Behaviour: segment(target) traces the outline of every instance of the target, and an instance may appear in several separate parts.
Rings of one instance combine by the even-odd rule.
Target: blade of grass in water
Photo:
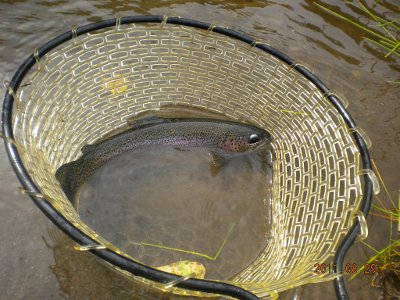
[[[372,164],[374,169],[375,170],[382,185],[388,198],[389,198],[393,207],[395,207],[396,206],[386,186],[385,182],[384,182],[380,172],[374,160],[375,159],[371,159]]]
[[[390,217],[390,216],[379,214],[374,213],[370,213],[370,215],[376,216],[381,218],[384,219],[385,219],[390,221],[395,219]],[[397,217],[396,215],[396,219],[397,221]]]
[[[382,208],[386,209],[386,208],[383,202],[379,196],[380,195],[375,195],[375,199],[377,199],[377,200],[381,206]]]
[[[350,280],[353,279],[364,270],[367,264],[376,263],[381,270],[384,270],[392,268],[397,268],[394,265],[394,256],[398,257],[399,255],[398,250],[397,252],[395,248],[400,247],[400,239],[393,239],[393,222],[397,222],[400,230],[400,193],[399,192],[398,207],[399,209],[395,208],[395,211],[392,211],[385,208],[374,205],[373,208],[379,212],[383,213],[383,215],[371,213],[372,215],[376,215],[384,218],[389,220],[390,224],[389,234],[389,245],[382,249],[378,251],[368,243],[361,241],[361,243],[373,251],[376,254],[370,258],[356,273],[351,276]],[[394,208],[396,207],[376,164],[374,160],[371,159],[374,169],[385,191],[386,195],[391,202]],[[381,200],[377,196],[377,198],[383,207],[383,204]]]
[[[400,31],[400,26],[399,26],[396,24],[395,23],[400,21],[400,18],[395,19],[390,21],[388,21],[384,19],[380,18],[380,19],[382,23],[378,25],[381,26],[390,26],[394,28],[395,29]]]
[[[395,24],[396,20],[389,21],[382,18],[373,13],[373,12],[360,2],[358,2],[359,6],[357,6],[353,3],[346,1],[346,3],[351,5],[359,9],[365,13],[380,26],[387,36],[383,35],[383,34],[371,29],[367,26],[354,21],[349,18],[326,7],[320,4],[316,3],[316,5],[335,16],[346,21],[368,33],[380,39],[376,40],[366,37],[367,40],[389,51],[385,56],[387,57],[393,54],[400,56],[398,49],[400,49],[400,41],[388,30],[387,26],[390,26],[399,32],[400,27]]]
[[[321,8],[342,19],[363,30],[369,33],[378,37],[383,40],[385,40],[390,43],[391,41],[390,39],[379,33],[373,30],[369,29],[369,28],[354,21],[328,8],[317,3],[314,3]]]
[[[360,2],[359,3],[359,4],[362,10],[365,12],[379,24],[382,24],[379,17],[374,14],[365,6]],[[383,26],[382,28],[393,40],[397,40],[396,39],[392,34],[391,32],[387,30],[386,26]]]
[[[231,226],[226,236],[221,245],[214,256],[212,256],[202,253],[183,249],[166,246],[161,245],[157,244],[153,244],[144,242],[134,243],[139,245],[158,248],[165,250],[169,250],[171,251],[184,253],[205,258],[214,261],[219,257],[234,228],[236,224],[236,222],[231,225]]]
[[[351,276],[350,280],[353,280],[356,276],[362,272],[367,264],[370,264],[376,261],[384,260],[384,265],[388,264],[387,263],[387,253],[388,253],[393,250],[396,251],[393,249],[400,246],[400,240],[397,240],[392,243],[391,243],[386,247],[377,252],[377,253],[368,260],[366,264],[363,264],[363,265],[356,273]],[[361,242],[365,245],[373,249],[371,246],[364,242]]]
[[[385,209],[383,209],[379,207],[374,205],[374,207],[373,205],[374,209],[376,209],[382,212],[383,212],[388,215],[391,215],[397,218],[398,217],[398,213],[393,212]]]
[[[398,204],[397,208],[398,210],[397,223],[398,227],[397,225],[397,230],[400,235],[400,190],[399,192],[398,199]]]
[[[385,56],[385,58],[389,56],[390,54],[394,54],[398,56],[400,56],[400,52],[399,54],[396,50],[400,47],[400,41],[398,44],[394,45],[388,45],[390,46],[394,46],[391,48],[386,46],[385,44],[388,44],[384,41],[380,41],[378,42],[374,40],[367,38],[365,38],[369,41],[389,51]]]
[[[400,21],[400,18],[399,18],[392,20],[389,21],[383,18],[376,14],[375,14],[363,4],[362,4],[361,0],[356,2],[360,5],[359,6],[355,5],[352,1],[347,1],[345,0],[345,3],[350,5],[365,12],[373,18],[378,24],[374,26],[384,27],[388,26],[392,27],[397,30],[400,30],[400,26],[397,25],[396,22]],[[375,25],[371,25],[369,26],[373,26]]]

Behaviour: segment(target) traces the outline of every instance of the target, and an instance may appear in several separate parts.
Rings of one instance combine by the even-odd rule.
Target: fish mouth
[[[258,150],[262,148],[263,148],[271,143],[271,141],[269,140],[264,140],[259,142],[255,145],[253,145],[252,149],[254,150]]]

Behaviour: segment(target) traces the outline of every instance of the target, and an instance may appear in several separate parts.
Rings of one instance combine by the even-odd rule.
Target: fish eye
[[[258,135],[256,134],[251,134],[249,138],[249,143],[256,143],[260,141],[260,139]]]

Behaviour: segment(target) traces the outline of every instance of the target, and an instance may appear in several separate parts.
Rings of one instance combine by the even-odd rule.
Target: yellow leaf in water
[[[163,266],[157,267],[159,270],[177,275],[182,276],[189,276],[194,278],[203,279],[205,275],[205,269],[204,265],[198,262],[189,261],[185,260],[186,261],[180,261]]]
[[[124,81],[124,79],[122,78],[115,78],[109,81],[105,82],[104,83],[104,87],[105,89],[110,91],[111,93],[115,95],[117,94],[124,93],[128,88],[128,87]]]

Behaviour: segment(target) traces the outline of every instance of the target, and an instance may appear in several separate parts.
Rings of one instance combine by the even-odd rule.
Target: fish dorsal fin
[[[97,146],[92,144],[88,144],[84,146],[81,149],[82,154],[85,154],[92,151],[92,150]]]
[[[155,115],[149,115],[139,119],[128,119],[127,123],[131,129],[138,129],[144,127],[160,124],[165,123],[170,121],[170,119],[165,118]]]
[[[119,134],[128,130],[134,130],[145,127],[169,122],[173,121],[170,119],[154,115],[150,115],[137,119],[128,119],[127,125],[112,131],[108,133],[100,139],[95,142],[95,144],[88,144],[82,147],[81,150],[82,154],[84,154],[93,151],[97,145]]]

